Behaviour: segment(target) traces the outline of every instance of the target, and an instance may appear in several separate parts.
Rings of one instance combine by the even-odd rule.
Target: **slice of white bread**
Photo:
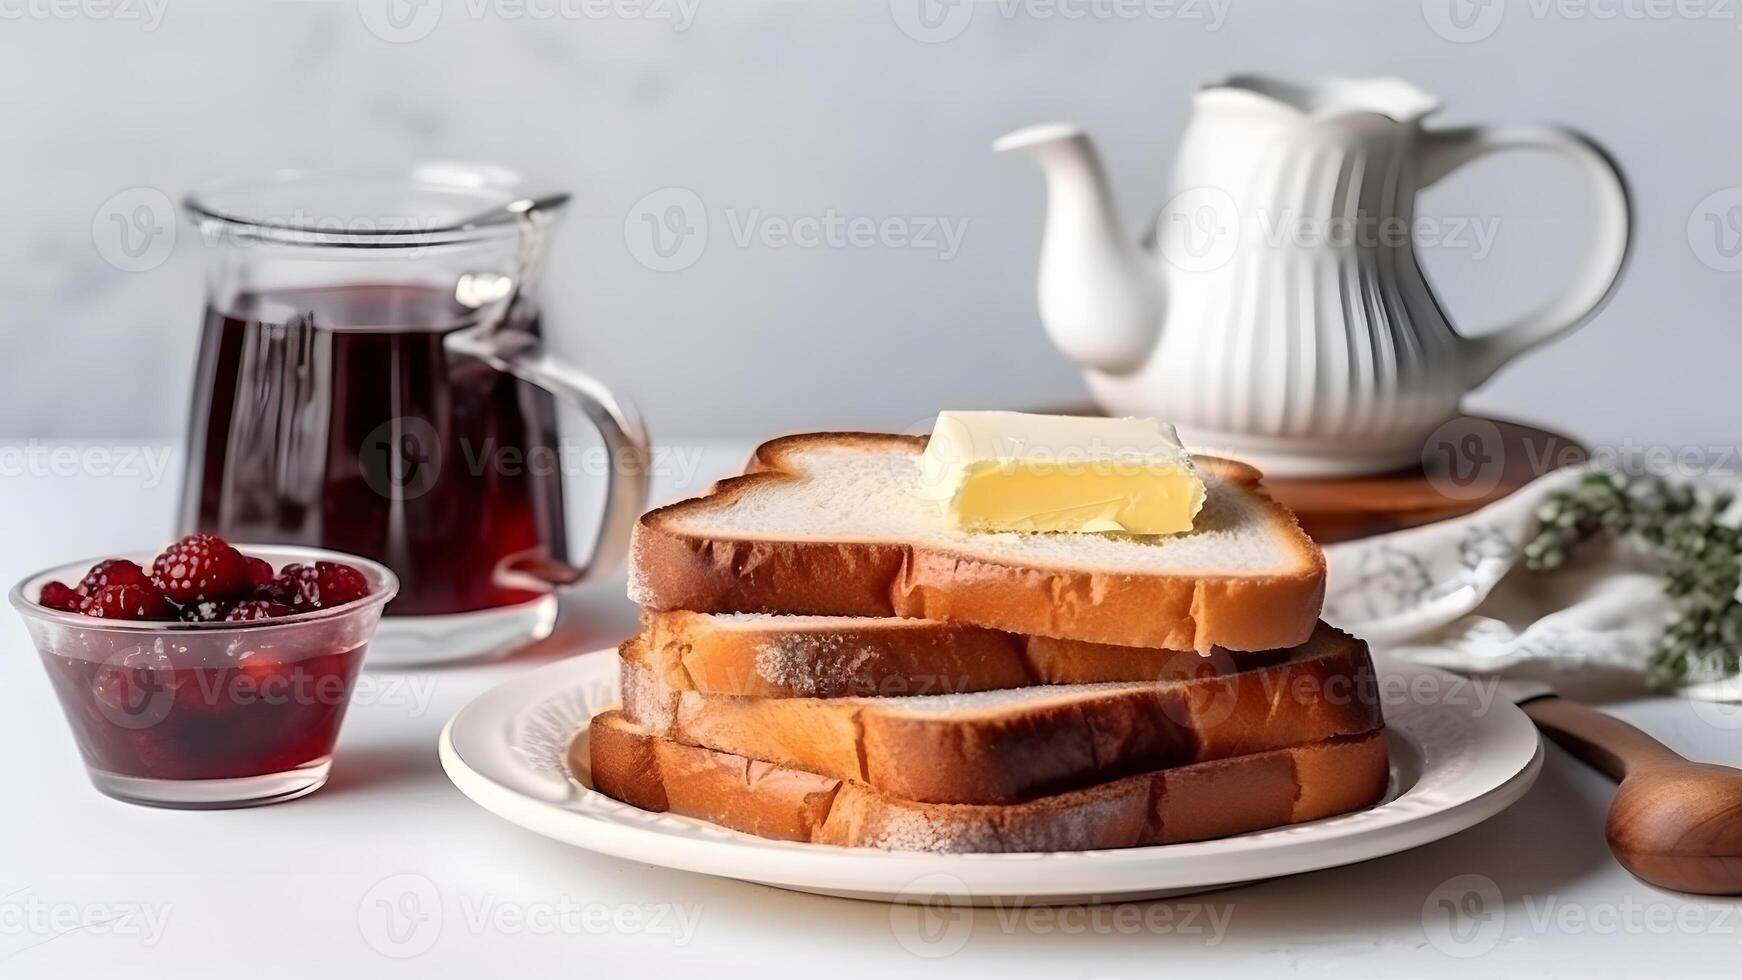
[[[673,690],[760,697],[881,697],[967,692],[1055,684],[1176,680],[1261,665],[1286,657],[1287,651],[1237,654],[1158,650],[1028,636],[946,621],[889,617],[848,617],[644,611],[639,642],[623,645],[623,656],[637,659]]]
[[[888,795],[922,802],[1006,804],[1142,771],[1229,757],[1377,730],[1383,725],[1372,664],[1364,643],[1322,623],[1309,641],[1270,665],[1180,681],[1042,685],[971,693],[879,698],[766,698],[708,694],[671,689],[633,638],[620,658],[624,711],[631,722],[663,738],[870,785]]]
[[[588,777],[595,790],[644,810],[676,813],[767,838],[896,850],[944,852],[1049,852],[1139,846],[1210,839],[1328,817],[1372,805],[1384,797],[1389,773],[1385,733],[1378,731],[1136,775],[1017,804],[1000,806],[925,803],[895,797],[859,782],[825,776],[658,738],[614,710],[595,716],[585,734],[570,743],[570,772]]]
[[[1158,649],[1267,650],[1298,645],[1311,634],[1323,600],[1325,558],[1285,509],[1257,490],[1258,471],[1227,459],[1197,458],[1208,496],[1192,533],[1160,536],[962,532],[947,526],[936,502],[916,494],[924,437],[821,432],[777,439],[759,446],[745,475],[722,480],[708,494],[649,511],[636,525],[632,547],[629,594],[636,602],[655,610],[927,618],[977,625],[1016,633]]]

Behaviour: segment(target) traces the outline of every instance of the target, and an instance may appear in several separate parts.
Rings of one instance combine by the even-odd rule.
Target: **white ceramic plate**
[[[1533,784],[1541,764],[1540,738],[1524,713],[1500,697],[1484,704],[1475,685],[1433,668],[1377,657],[1390,739],[1392,778],[1386,799],[1371,809],[1319,821],[1204,842],[1066,853],[947,855],[891,852],[767,840],[680,816],[645,812],[591,791],[587,772],[569,773],[563,760],[567,744],[594,713],[617,704],[615,651],[608,649],[549,665],[487,691],[456,714],[443,731],[439,750],[445,770],[458,788],[482,807],[520,826],[579,847],[631,860],[791,889],[854,898],[975,903],[1115,901],[1197,891],[1358,862],[1419,846],[1473,826],[1509,806]]]

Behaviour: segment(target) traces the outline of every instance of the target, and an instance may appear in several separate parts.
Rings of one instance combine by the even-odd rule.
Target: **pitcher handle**
[[[648,438],[635,407],[596,379],[572,365],[549,354],[538,337],[518,329],[482,327],[458,332],[446,337],[448,349],[480,359],[492,367],[545,390],[555,398],[582,411],[600,434],[606,451],[606,498],[596,543],[586,562],[575,566],[578,573],[561,577],[564,585],[578,584],[614,570],[628,555],[633,527],[647,505],[650,475]]]
[[[1465,338],[1463,346],[1464,381],[1467,388],[1477,387],[1514,358],[1573,331],[1597,314],[1611,298],[1630,253],[1632,241],[1632,206],[1626,180],[1613,158],[1588,136],[1569,130],[1535,127],[1472,127],[1425,132],[1418,146],[1419,186],[1425,188],[1477,157],[1508,150],[1545,151],[1564,159],[1582,173],[1593,204],[1590,210],[1592,224],[1581,269],[1567,290],[1538,308],[1479,336]]]

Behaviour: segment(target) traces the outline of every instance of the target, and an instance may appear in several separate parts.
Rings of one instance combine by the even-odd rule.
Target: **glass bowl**
[[[326,783],[335,740],[368,644],[386,603],[399,589],[395,575],[381,564],[352,555],[307,547],[237,544],[238,551],[270,561],[275,570],[288,563],[341,562],[359,570],[371,585],[368,596],[346,604],[266,621],[197,623],[99,619],[48,608],[36,601],[43,585],[52,580],[75,584],[99,558],[66,564],[31,575],[14,587],[9,597],[27,624],[94,783],[102,793],[132,803],[192,809],[216,809],[278,802],[304,796]],[[154,552],[112,556],[131,559],[149,570]]]

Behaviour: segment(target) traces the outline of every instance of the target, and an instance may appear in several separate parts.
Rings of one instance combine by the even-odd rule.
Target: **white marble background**
[[[557,246],[547,297],[560,347],[634,396],[664,440],[809,427],[904,426],[940,407],[1059,404],[1083,397],[1079,377],[1043,340],[1031,296],[1041,214],[1041,183],[1025,162],[992,156],[987,143],[1006,128],[1058,116],[1079,119],[1103,140],[1129,224],[1140,225],[1165,198],[1164,178],[1194,83],[1236,70],[1405,75],[1446,98],[1441,123],[1558,121],[1595,133],[1628,168],[1637,197],[1638,250],[1625,286],[1604,315],[1571,340],[1504,373],[1473,404],[1564,427],[1598,442],[1722,446],[1737,442],[1737,364],[1742,362],[1742,137],[1733,108],[1742,84],[1742,5],[1732,0],[1315,0],[986,0],[967,8],[937,0],[938,28],[912,28],[918,0],[360,0],[0,0],[0,87],[6,146],[0,157],[0,437],[166,438],[180,434],[200,302],[201,249],[187,227],[141,271],[126,271],[102,231],[115,210],[225,174],[286,166],[394,165],[425,158],[489,159],[555,178],[579,200]],[[1484,163],[1425,197],[1424,213],[1468,217],[1495,237],[1428,248],[1428,263],[1454,320],[1489,323],[1558,288],[1583,233],[1578,192],[1550,160]],[[865,248],[739,243],[741,229],[833,215],[952,226],[959,242]],[[706,247],[677,272],[640,263],[624,229],[650,194],[675,186],[695,193],[710,216]],[[1448,1],[1475,19],[1450,28]]]

